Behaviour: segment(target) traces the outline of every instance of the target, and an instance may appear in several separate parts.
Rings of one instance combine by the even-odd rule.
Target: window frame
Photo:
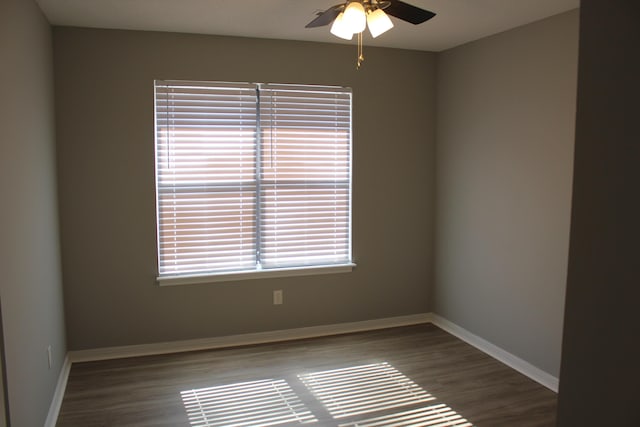
[[[353,137],[352,89],[343,87],[311,85],[287,85],[263,83],[238,83],[207,81],[209,82],[166,80],[154,80],[154,173],[155,177],[156,215],[157,275],[156,280],[160,286],[222,282],[264,278],[300,276],[351,272],[356,265],[353,259],[352,243],[353,233],[352,217],[353,205],[352,199],[353,177]],[[260,152],[264,147],[266,137],[262,134],[260,117],[262,108],[260,97],[261,88],[280,87],[290,87],[328,90],[333,89],[341,93],[348,93],[349,102],[348,121],[348,159],[346,169],[347,218],[346,222],[347,244],[347,261],[334,263],[304,264],[270,267],[266,268],[261,267],[259,254],[256,258],[253,269],[193,272],[189,272],[173,274],[169,273],[161,273],[161,215],[160,198],[161,188],[179,189],[185,185],[177,184],[169,185],[160,183],[158,146],[159,123],[157,107],[159,101],[157,91],[158,85],[174,83],[196,84],[201,83],[211,84],[234,85],[244,88],[248,85],[256,85],[256,118],[254,132],[254,140],[256,155],[253,163],[257,178],[256,194],[263,191],[260,187],[260,183],[269,180],[262,178],[263,162]],[[254,210],[254,221],[258,223],[265,220],[258,204]],[[260,227],[256,227],[254,234],[254,244],[259,248],[261,235]],[[265,195],[261,193],[255,198],[260,201]],[[201,187],[207,187],[211,184],[205,184]],[[336,185],[335,179],[331,184]],[[255,253],[261,253],[259,249]]]

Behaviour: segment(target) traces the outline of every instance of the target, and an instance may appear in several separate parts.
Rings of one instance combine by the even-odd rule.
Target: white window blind
[[[207,82],[155,81],[156,132],[156,170],[159,276],[205,275],[351,263],[351,93],[349,89],[333,87]]]

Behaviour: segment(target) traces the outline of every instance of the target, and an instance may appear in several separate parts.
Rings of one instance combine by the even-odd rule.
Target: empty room
[[[638,159],[640,6],[632,0],[352,0],[245,0],[0,0],[0,100],[1,263],[0,305],[1,427],[180,426],[390,426],[640,426],[638,291]]]

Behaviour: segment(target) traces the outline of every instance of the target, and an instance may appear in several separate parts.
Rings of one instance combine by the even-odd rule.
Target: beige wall
[[[2,198],[0,213],[0,289],[11,426],[43,426],[66,352],[60,270],[56,190],[51,29],[33,0],[1,0],[0,5],[0,80],[2,87],[0,102],[0,194]],[[54,366],[49,370],[46,350],[48,345],[52,345]]]
[[[640,3],[633,0],[582,0],[580,19],[580,50],[576,130],[574,186],[562,362],[558,408],[558,427],[640,426],[640,394],[638,387],[640,376],[640,318],[637,311],[640,298],[640,229],[638,222],[640,215],[640,132],[638,122],[640,115],[640,55]]]
[[[189,339],[355,321],[427,312],[432,273],[434,146],[435,54],[421,52],[366,48],[363,69],[355,71],[355,46],[160,33],[61,28],[54,29],[59,182],[63,265],[69,346],[78,349]],[[153,79],[190,79],[343,85],[353,87],[354,107],[353,239],[356,268],[352,273],[159,288],[155,282],[156,264],[153,145]],[[273,289],[284,289],[284,306],[272,306]]]
[[[558,376],[568,249],[577,68],[578,12],[572,11],[438,54],[437,153],[436,277],[433,293],[434,312],[553,375]]]

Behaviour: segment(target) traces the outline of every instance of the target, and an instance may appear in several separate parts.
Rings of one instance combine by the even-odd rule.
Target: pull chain
[[[361,66],[361,64],[364,60],[363,51],[363,32],[359,32],[361,33],[358,33],[357,46],[358,44],[357,51],[357,69],[359,70]]]

